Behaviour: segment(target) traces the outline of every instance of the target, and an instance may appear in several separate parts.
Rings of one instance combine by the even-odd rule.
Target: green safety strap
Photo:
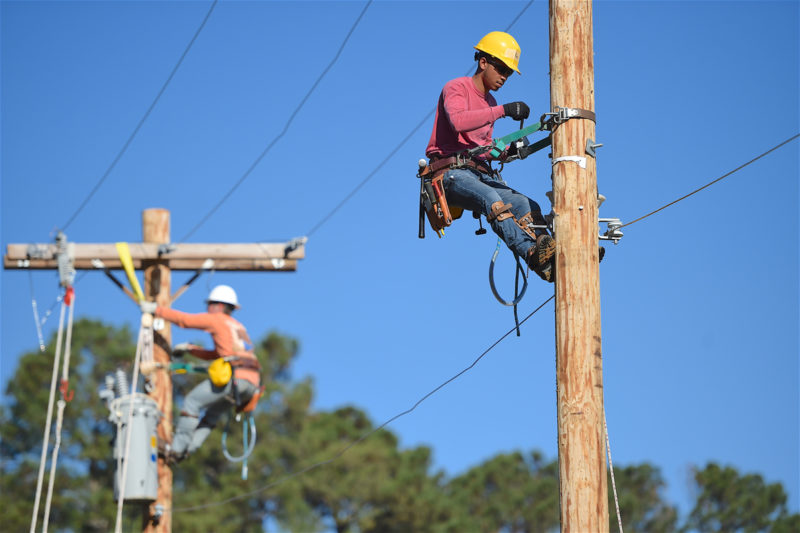
[[[491,156],[496,158],[512,143],[535,132],[542,130],[544,126],[542,122],[537,122],[537,123],[525,128],[521,129],[502,137],[493,140],[493,147],[490,153]]]
[[[170,371],[177,373],[207,373],[208,369],[207,365],[198,365],[189,363],[181,362],[170,362]]]

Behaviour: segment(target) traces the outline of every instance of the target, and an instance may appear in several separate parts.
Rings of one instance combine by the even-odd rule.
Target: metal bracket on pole
[[[554,111],[543,115],[541,120],[547,124],[547,129],[552,131],[554,127],[574,118],[588,119],[596,123],[596,114],[592,111],[586,110],[586,109],[555,106]]]
[[[177,245],[173,244],[169,243],[171,244],[160,244],[158,247],[158,252],[157,252],[159,257],[163,255],[165,255],[175,251],[177,249]]]
[[[284,250],[284,258],[287,258],[290,253],[295,250],[301,245],[305,245],[308,239],[305,235],[302,237],[297,237],[292,239],[286,243]]]
[[[150,518],[151,522],[155,525],[159,525],[165,511],[165,507],[161,504],[155,504],[153,507],[153,513]]]
[[[46,246],[35,244],[29,244],[27,248],[26,254],[28,259],[51,259],[52,257],[48,252],[48,247]]]
[[[601,143],[597,143],[592,139],[587,138],[585,151],[589,156],[596,158],[596,148],[602,147],[604,145]]]
[[[623,236],[623,233],[620,229],[622,225],[622,221],[618,218],[598,218],[599,223],[607,223],[607,231],[599,236],[599,240],[611,240],[616,245]]]

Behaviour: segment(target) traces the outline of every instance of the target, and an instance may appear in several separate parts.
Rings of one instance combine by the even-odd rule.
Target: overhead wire
[[[65,223],[61,226],[60,230],[66,230],[88,203],[103,184],[127,150],[160,99],[206,24],[219,0],[214,0],[200,25],[197,29],[164,83],[146,111],[122,147],[101,177],[82,202]]]
[[[315,463],[296,472],[291,473],[269,484],[247,493],[235,496],[219,502],[203,505],[172,509],[172,513],[198,510],[222,505],[254,495],[307,472],[335,461],[350,449],[393,422],[399,418],[412,412],[424,401],[444,387],[471,369],[490,351],[504,339],[517,329],[556,296],[553,295],[501,337],[479,356],[467,367],[437,387],[421,398],[410,408],[394,416],[377,427],[351,442],[336,454],[327,460]],[[305,234],[309,237],[321,227],[340,209],[369,181],[378,173],[381,169],[414,135],[430,118],[434,114],[435,109],[426,114],[423,118],[385,158],[353,189],[340,202]],[[530,0],[515,17],[504,31],[510,30],[532,4],[535,0]],[[198,225],[185,237],[181,241],[185,240],[200,226]],[[467,74],[475,67],[471,66]],[[217,207],[223,203],[224,198]],[[209,216],[208,214],[201,223]]]
[[[346,45],[349,40],[370,6],[374,0],[368,0],[364,7],[349,30],[335,55],[316,80],[300,102],[295,108],[283,128],[264,149],[244,173],[227,192],[178,242],[183,243],[189,238],[224,204],[238,188],[250,175],[278,141],[286,134],[295,118],[322,80],[335,64],[341,55]]]
[[[619,229],[629,226],[665,209],[695,194],[744,168],[790,142],[800,137],[800,132],[787,139],[775,146],[734,169],[714,180],[691,192],[673,201],[630,222],[620,225]]]
[[[324,225],[337,212],[365,185],[386,165],[389,161],[417,132],[434,114],[436,110],[435,108],[427,113],[411,130],[365,178],[359,183],[330,211],[319,220],[305,235],[309,237]],[[530,0],[507,26],[504,31],[509,31],[516,23],[533,3],[535,0]],[[469,75],[475,68],[472,64],[467,70],[465,75]]]
[[[250,497],[304,474],[310,471],[333,462],[340,458],[349,450],[398,419],[412,412],[421,404],[440,390],[476,366],[478,362],[482,359],[501,342],[516,330],[516,326],[506,332],[485,350],[469,365],[424,395],[409,408],[395,415],[376,427],[350,442],[338,452],[326,460],[320,461],[294,472],[289,473],[268,484],[248,492],[219,501],[207,504],[171,509],[172,513],[195,511],[227,504],[232,502]],[[540,310],[548,303],[554,299],[556,295],[551,295],[521,321],[519,325],[523,324]]]

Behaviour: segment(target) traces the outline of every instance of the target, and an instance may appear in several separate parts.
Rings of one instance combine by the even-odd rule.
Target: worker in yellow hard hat
[[[529,117],[530,109],[524,102],[519,101],[498,105],[491,92],[499,90],[518,69],[521,50],[516,40],[507,32],[494,31],[485,35],[475,46],[474,58],[477,63],[475,73],[470,76],[453,79],[445,85],[440,95],[432,134],[426,150],[430,169],[436,175],[443,174],[442,181],[447,203],[486,216],[492,228],[514,253],[525,259],[528,264],[543,280],[554,282],[553,260],[555,252],[555,240],[547,233],[545,220],[537,203],[506,185],[497,171],[492,168],[492,158],[486,153],[472,156],[466,152],[471,149],[492,144],[494,122],[504,116],[520,122]],[[500,155],[501,160],[509,154]]]
[[[222,415],[230,410],[232,405],[240,408],[258,396],[260,381],[260,365],[253,351],[252,343],[244,326],[231,316],[234,310],[240,308],[236,292],[228,285],[218,285],[211,290],[206,300],[207,312],[192,314],[156,305],[154,301],[140,303],[142,312],[149,313],[182,327],[207,331],[212,337],[214,349],[210,350],[186,343],[173,347],[173,357],[188,354],[211,362],[208,371],[209,377],[194,387],[185,398],[172,442],[159,447],[168,461],[179,461],[200,447]]]

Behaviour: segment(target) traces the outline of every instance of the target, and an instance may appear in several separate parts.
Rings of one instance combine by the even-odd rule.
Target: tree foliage
[[[670,533],[676,531],[678,516],[677,509],[663,501],[662,492],[665,486],[660,470],[652,465],[645,463],[644,464],[621,467],[613,469],[618,490],[620,513],[622,517],[624,531],[632,533]],[[609,478],[609,510],[611,531],[617,530],[617,520],[612,485]]]
[[[767,484],[759,474],[740,475],[738,471],[732,467],[710,462],[702,469],[694,469],[694,479],[698,490],[697,500],[687,522],[687,528],[703,532],[741,532],[746,533],[768,531],[800,531],[800,514],[789,515],[786,508],[787,497],[780,483]]]
[[[558,463],[535,452],[514,451],[497,455],[453,478],[432,470],[430,449],[423,446],[401,450],[396,436],[387,429],[377,430],[365,412],[353,405],[326,412],[311,409],[314,391],[311,379],[294,379],[290,371],[300,348],[298,340],[272,332],[256,345],[256,354],[261,363],[266,392],[256,412],[257,444],[249,462],[248,480],[242,480],[241,464],[228,462],[223,456],[219,429],[214,432],[199,451],[173,468],[172,522],[174,531],[214,531],[220,533],[263,530],[264,524],[276,524],[286,531],[371,533],[550,532],[559,529]],[[53,531],[107,532],[113,529],[116,511],[113,495],[112,427],[107,410],[97,394],[106,376],[120,367],[130,372],[135,346],[132,331],[85,319],[74,323],[70,388],[76,392],[66,409],[50,522]],[[654,533],[677,531],[800,531],[800,515],[787,514],[785,493],[779,484],[766,484],[758,474],[741,475],[732,468],[710,464],[694,473],[698,491],[697,504],[685,524],[679,524],[677,509],[662,498],[664,482],[659,469],[646,463],[615,468],[615,473],[625,531]],[[45,352],[25,353],[6,389],[6,400],[0,407],[0,489],[4,499],[3,531],[24,531],[29,528],[52,370],[54,337]],[[176,410],[199,376],[185,375],[174,378]],[[241,425],[232,421],[228,431],[228,449],[235,455],[241,452]],[[125,530],[141,530],[141,508],[126,504]],[[612,497],[609,492],[611,531],[617,530]]]

